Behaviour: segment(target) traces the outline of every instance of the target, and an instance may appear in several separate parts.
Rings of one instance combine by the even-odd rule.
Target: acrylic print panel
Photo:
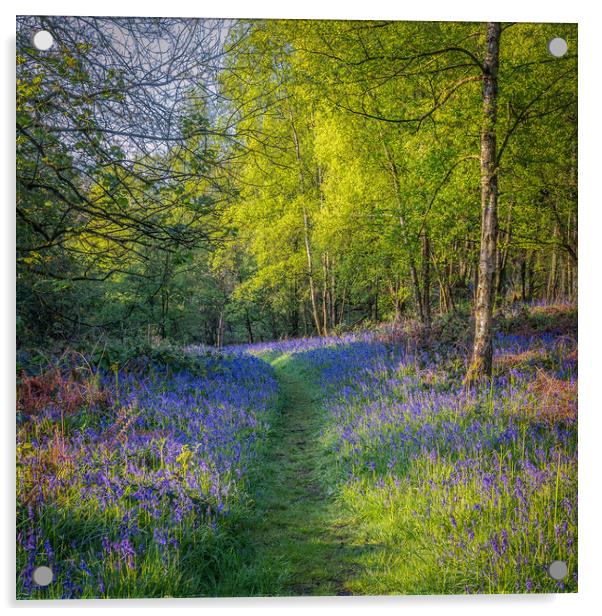
[[[17,19],[17,597],[25,599],[303,595],[348,595],[576,592],[577,588],[577,28],[575,24],[238,20],[23,16]]]

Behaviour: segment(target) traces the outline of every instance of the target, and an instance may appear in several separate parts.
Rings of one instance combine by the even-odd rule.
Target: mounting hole
[[[42,587],[47,586],[52,583],[53,579],[53,572],[49,567],[45,566],[38,566],[33,572],[33,580],[37,585]]]
[[[551,55],[558,57],[562,57],[567,53],[568,47],[566,40],[562,38],[558,37],[550,40],[548,44],[548,49]]]
[[[51,48],[54,42],[53,37],[51,33],[45,30],[42,30],[35,33],[32,37],[32,43],[35,48],[41,51],[46,51]]]
[[[565,561],[556,560],[551,563],[548,570],[551,577],[555,580],[559,581],[563,579],[567,576],[568,570],[567,565]]]

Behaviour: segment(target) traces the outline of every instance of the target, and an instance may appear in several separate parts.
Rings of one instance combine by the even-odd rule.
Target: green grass
[[[524,527],[540,529],[541,533],[513,532],[512,525],[522,528],[514,512],[516,498],[509,489],[490,501],[483,497],[481,485],[472,481],[443,489],[456,467],[454,460],[442,451],[435,461],[421,455],[406,465],[399,459],[396,469],[404,479],[394,483],[390,477],[379,483],[372,475],[363,475],[359,481],[348,482],[340,456],[331,450],[335,440],[331,418],[324,409],[324,393],[318,382],[319,372],[301,355],[270,356],[280,384],[280,408],[273,425],[264,458],[258,463],[254,486],[254,517],[245,525],[245,543],[251,547],[244,569],[247,581],[261,580],[263,584],[243,585],[233,594],[290,595],[326,595],[459,594],[476,591],[489,593],[530,591],[520,580],[529,579],[537,584],[535,592],[559,592],[559,586],[547,575],[547,566],[552,559],[568,559],[570,572],[576,567],[576,552],[566,555],[553,539],[556,520],[546,516],[564,496],[572,497],[574,468],[567,462],[554,465],[554,481],[548,482],[530,496],[529,515],[533,516]],[[511,539],[507,557],[492,564],[490,547],[485,547],[492,532],[508,532]],[[475,535],[462,549],[455,540],[469,529]],[[498,455],[518,460],[525,452],[503,450]],[[367,451],[374,459],[387,458],[387,448]],[[462,419],[442,413],[442,417],[461,423],[472,419],[470,414]],[[348,407],[348,413],[363,413],[361,402]],[[569,580],[568,592],[574,588]],[[434,488],[426,485],[432,479]],[[516,447],[526,446],[521,440]]]
[[[415,531],[410,508],[416,504],[405,495],[393,505],[376,492],[363,494],[345,487],[335,455],[330,449],[331,437],[323,429],[328,422],[322,404],[322,392],[317,382],[317,372],[313,372],[303,357],[286,355],[270,356],[280,384],[280,409],[272,425],[268,444],[253,479],[253,514],[240,526],[241,541],[247,548],[240,556],[239,570],[227,575],[219,590],[221,596],[260,595],[264,596],[321,595],[416,594],[449,591],[463,592],[463,588],[452,585],[437,564],[432,544]]]
[[[332,487],[335,462],[320,435],[324,420],[320,400],[320,391],[303,359],[280,355],[271,359],[280,383],[280,409],[272,426],[267,448],[253,479],[254,514],[241,529],[242,539],[249,548],[239,572],[219,590],[222,595],[351,595],[349,581],[355,573],[357,557],[365,548],[354,542],[342,517],[343,513]]]
[[[273,366],[279,384],[278,405],[270,410],[268,437],[261,445],[250,470],[240,501],[219,528],[182,542],[177,562],[165,563],[160,553],[149,552],[134,580],[126,575],[108,581],[118,596],[254,596],[438,594],[474,592],[529,592],[534,581],[534,592],[558,592],[559,587],[546,573],[551,559],[567,559],[570,571],[576,570],[576,551],[567,552],[562,535],[554,538],[562,521],[573,521],[559,506],[565,497],[576,502],[576,470],[571,458],[552,457],[553,475],[529,496],[528,520],[519,520],[513,490],[516,462],[529,455],[532,444],[525,441],[526,419],[519,425],[522,437],[510,444],[480,452],[474,463],[488,470],[495,460],[508,460],[508,488],[488,497],[468,467],[465,480],[456,484],[449,481],[465,453],[453,451],[439,438],[436,456],[414,455],[412,440],[396,453],[394,474],[386,471],[392,453],[373,434],[374,425],[363,420],[371,398],[359,396],[345,402],[343,416],[333,416],[331,395],[319,383],[324,367],[300,353],[285,354],[274,351],[261,356]],[[424,391],[444,391],[451,377],[443,364],[435,371],[420,373],[413,363],[361,377],[371,379],[388,406]],[[493,390],[482,401],[478,416],[445,407],[399,422],[398,416],[377,427],[389,434],[407,425],[416,429],[425,421],[436,431],[443,421],[457,426],[460,434],[469,434],[472,422],[494,417]],[[344,443],[335,454],[340,421],[353,424],[361,451],[352,480],[348,477],[349,462],[356,454],[353,446]],[[506,556],[493,562],[488,544],[494,531],[510,537]],[[54,528],[62,538],[76,537],[83,531],[73,517],[68,524]],[[555,451],[555,433],[542,427],[547,437],[539,442],[545,450]],[[95,520],[86,533],[111,525],[109,520]],[[506,409],[525,402],[517,394],[505,401]],[[566,591],[576,591],[576,581],[570,579]],[[506,413],[496,419],[505,426]],[[343,353],[339,362],[350,361]],[[375,463],[368,471],[365,462]]]

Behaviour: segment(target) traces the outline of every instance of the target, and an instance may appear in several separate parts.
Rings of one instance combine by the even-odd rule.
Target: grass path
[[[273,424],[268,448],[254,494],[256,515],[248,530],[254,554],[252,569],[256,580],[258,572],[263,580],[262,589],[255,588],[257,594],[300,595],[351,595],[346,583],[354,574],[353,559],[355,549],[340,518],[333,492],[329,493],[326,479],[332,472],[333,459],[321,442],[322,412],[319,402],[319,392],[312,383],[311,375],[304,371],[304,360],[282,356],[272,362],[277,374],[281,389],[280,412]]]

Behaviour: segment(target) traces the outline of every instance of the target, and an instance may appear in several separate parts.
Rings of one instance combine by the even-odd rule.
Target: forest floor
[[[250,485],[253,511],[242,527],[247,551],[242,557],[242,576],[223,595],[358,595],[521,592],[565,590],[546,573],[550,561],[566,556],[572,572],[565,591],[576,589],[575,555],[571,549],[576,531],[572,502],[575,497],[576,336],[574,315],[563,307],[536,307],[528,312],[502,321],[496,343],[496,381],[488,390],[459,402],[457,393],[464,365],[462,358],[441,356],[417,364],[415,358],[401,352],[393,361],[380,344],[362,341],[328,348],[297,345],[290,350],[267,347],[259,356],[274,368],[279,390],[279,408],[273,415],[269,436]],[[517,486],[528,486],[528,498],[518,499]],[[564,506],[562,523],[548,524]],[[493,475],[499,477],[495,489],[490,488]],[[500,454],[513,462],[500,464]]]
[[[355,545],[338,508],[334,493],[328,490],[327,478],[332,475],[335,461],[332,455],[322,444],[320,432],[323,422],[319,391],[302,359],[283,355],[272,361],[280,386],[280,411],[273,424],[261,476],[257,482],[254,496],[256,517],[248,529],[254,549],[255,580],[260,569],[270,588],[266,594],[289,595],[351,595],[346,583],[354,575],[354,557],[365,548]]]
[[[364,336],[342,340],[302,339],[232,349],[232,354],[200,356],[190,368],[120,371],[119,386],[112,372],[76,381],[72,369],[63,376],[55,369],[23,378],[19,386],[18,471],[18,597],[25,598],[355,595],[576,592],[577,588],[577,313],[569,306],[536,306],[502,318],[496,335],[495,378],[490,384],[467,393],[462,386],[466,357],[449,341],[418,355],[401,344]],[[114,436],[130,406],[111,402],[117,394],[122,401],[137,398],[142,415],[123,441]],[[56,583],[44,588],[34,584],[33,571],[36,563],[48,563],[57,572]],[[548,574],[550,562],[566,560],[569,576],[560,581]],[[28,504],[40,485],[56,485],[34,511]],[[95,404],[84,404],[71,393],[84,386],[97,395]],[[149,508],[162,514],[160,520],[148,515]],[[451,336],[442,329],[438,338],[444,341]],[[216,471],[207,474],[207,459]],[[201,492],[206,500],[189,498]]]

